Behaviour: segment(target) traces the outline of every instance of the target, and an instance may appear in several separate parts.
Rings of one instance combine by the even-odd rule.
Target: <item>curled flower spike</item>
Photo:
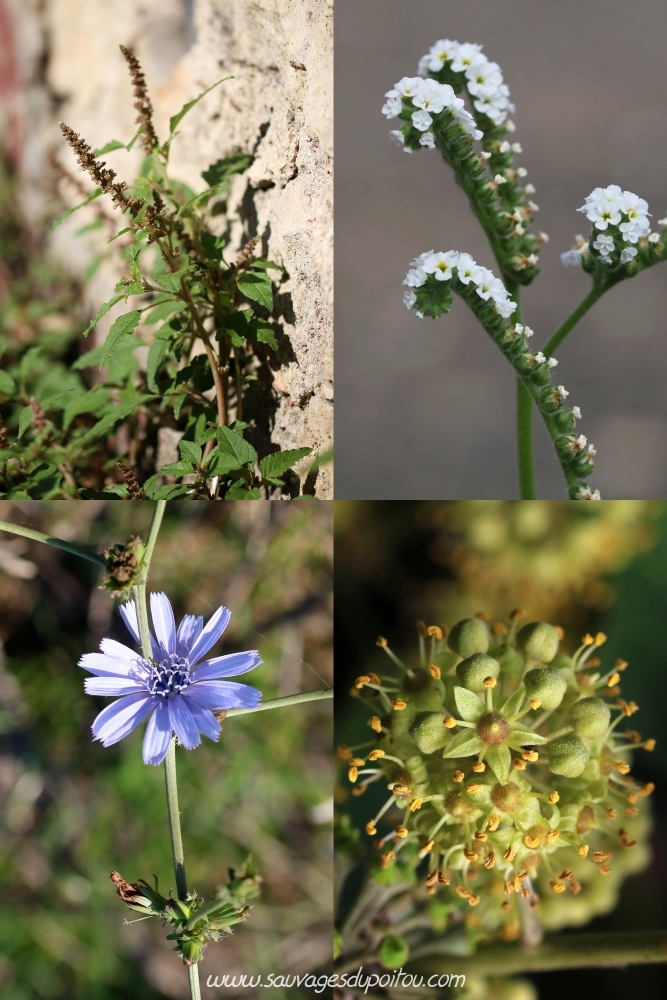
[[[186,749],[193,749],[201,743],[200,733],[214,741],[218,740],[221,727],[213,712],[238,707],[254,708],[259,704],[262,695],[255,687],[223,679],[248,672],[262,662],[256,650],[204,659],[219,640],[230,619],[230,610],[220,606],[205,626],[202,616],[185,615],[177,631],[171,605],[165,593],[151,593],[150,600],[155,636],[151,634],[152,658],[150,662],[128,647],[112,639],[104,638],[100,644],[101,653],[84,654],[78,664],[94,676],[86,679],[84,688],[89,695],[118,698],[99,713],[92,726],[93,737],[105,746],[113,745],[129,734],[145,719],[149,719],[143,743],[143,759],[146,764],[157,765],[164,761],[173,733]],[[125,624],[136,644],[140,641],[135,601],[129,601],[118,609]]]

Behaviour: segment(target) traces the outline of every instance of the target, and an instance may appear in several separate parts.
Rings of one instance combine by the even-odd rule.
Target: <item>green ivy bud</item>
[[[509,734],[510,730],[509,724],[502,714],[492,712],[484,715],[480,718],[477,724],[477,734],[482,741],[487,744],[492,746],[500,744],[506,739]]]
[[[446,745],[450,738],[450,733],[444,725],[445,713],[422,713],[418,715],[410,730],[410,735],[421,753],[430,754]]]
[[[406,964],[409,957],[409,946],[403,937],[396,935],[388,935],[383,938],[378,949],[378,957],[383,966],[388,969],[397,969]]]
[[[558,650],[559,640],[557,630],[547,622],[532,622],[522,627],[517,634],[517,645],[526,657],[548,663],[552,661]]]
[[[476,653],[487,653],[490,642],[490,635],[488,627],[483,620],[476,618],[469,618],[458,622],[452,629],[448,638],[448,647],[466,659]]]
[[[578,736],[593,739],[603,736],[607,730],[610,722],[611,714],[609,707],[602,699],[595,697],[590,697],[575,703],[570,710],[570,716],[575,732]]]
[[[479,813],[477,807],[467,801],[458,791],[454,790],[449,793],[445,799],[445,807],[447,811],[457,819],[465,820],[469,820]]]
[[[518,808],[522,800],[522,793],[519,787],[513,782],[509,782],[503,786],[499,784],[494,786],[491,792],[491,800],[496,807],[503,812],[512,812]]]
[[[559,670],[548,667],[530,670],[524,677],[524,683],[528,698],[539,698],[542,708],[549,710],[555,709],[560,705],[567,688],[567,682]]]
[[[580,737],[573,733],[569,733],[557,738],[550,743],[547,748],[549,770],[553,773],[567,777],[578,777],[583,771],[589,757],[588,749]]]
[[[463,687],[474,692],[484,691],[484,680],[488,677],[498,678],[501,666],[497,660],[483,653],[475,653],[459,663],[456,668],[456,673]]]

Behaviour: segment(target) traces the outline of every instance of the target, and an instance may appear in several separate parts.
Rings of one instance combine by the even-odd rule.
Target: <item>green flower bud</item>
[[[186,938],[180,940],[180,952],[182,956],[184,964],[188,966],[195,964],[201,960],[202,954],[202,945],[200,941]]]
[[[500,671],[500,665],[497,660],[483,653],[476,653],[463,660],[456,666],[456,673],[463,687],[478,693],[484,689],[484,680],[490,676],[497,679]]]
[[[609,707],[602,699],[595,697],[590,697],[575,703],[570,710],[570,716],[575,732],[578,736],[594,739],[604,735],[610,723],[611,713]]]
[[[567,777],[578,777],[583,771],[589,757],[588,749],[580,737],[573,733],[569,733],[557,738],[550,743],[547,748],[549,770],[553,773]]]
[[[406,768],[410,776],[411,784],[421,785],[428,783],[428,773],[423,759],[419,755],[415,755],[407,759],[406,764]]]
[[[477,724],[477,734],[482,741],[487,744],[492,746],[500,744],[506,739],[509,734],[510,730],[509,724],[502,714],[492,712],[484,715],[480,718]]]
[[[404,965],[408,961],[409,955],[409,947],[404,938],[398,935],[388,935],[383,938],[378,949],[378,957],[383,966],[388,969],[397,969]]]
[[[509,782],[503,786],[499,784],[494,786],[491,792],[491,800],[496,807],[503,812],[512,812],[520,806],[522,799],[522,794],[520,788],[513,782]]]
[[[469,618],[458,622],[452,629],[448,638],[448,647],[466,659],[476,653],[487,653],[490,642],[490,635],[488,627],[483,620],[476,618]]]
[[[524,676],[524,683],[528,698],[539,698],[542,708],[549,710],[555,709],[560,705],[567,688],[567,682],[559,670],[548,667],[531,670]]]
[[[444,725],[445,713],[423,713],[418,715],[410,730],[410,735],[420,751],[426,754],[430,754],[444,746],[450,739],[450,732]]]
[[[520,629],[517,635],[517,646],[526,657],[548,663],[552,661],[558,650],[559,640],[557,630],[547,622],[532,622]]]

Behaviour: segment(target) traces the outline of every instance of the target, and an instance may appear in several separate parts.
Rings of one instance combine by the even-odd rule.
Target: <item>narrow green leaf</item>
[[[181,476],[191,474],[196,471],[195,465],[190,462],[185,460],[181,460],[161,467],[158,471],[161,474],[176,476]]]
[[[96,188],[83,202],[65,212],[50,225],[49,232],[51,232],[55,229],[75,212],[84,207],[97,198],[103,193],[101,188]]]
[[[190,264],[176,272],[172,273],[164,273],[156,276],[155,280],[160,285],[167,290],[173,292],[179,292],[181,287],[181,277],[190,272],[192,268]]]
[[[132,333],[140,320],[141,316],[139,311],[135,310],[118,317],[114,322],[104,343],[102,356],[100,360],[100,368],[104,367],[108,362],[110,358],[118,347],[125,336]]]
[[[526,694],[525,689],[522,684],[518,689],[509,696],[502,704],[500,708],[501,712],[510,722],[516,714],[520,711],[522,705]]]
[[[164,300],[159,303],[155,307],[145,314],[142,322],[146,325],[151,325],[169,318],[176,312],[183,310],[184,304],[181,300]]]
[[[156,337],[150,347],[147,358],[146,373],[148,388],[152,391],[157,392],[156,376],[163,359],[169,348],[169,343],[166,338]]]
[[[217,431],[217,437],[219,444],[220,451],[237,459],[240,465],[252,464],[253,466],[257,461],[257,454],[254,448],[239,434],[231,430],[227,427],[220,427]]]
[[[19,415],[19,423],[17,439],[20,439],[32,422],[32,411],[29,405],[23,408],[22,408]]]
[[[258,274],[251,272],[245,271],[240,273],[237,279],[237,286],[240,292],[248,298],[259,303],[270,311],[273,309],[273,297],[271,280],[266,273]]]
[[[205,96],[218,85],[233,77],[228,77],[220,80],[215,83],[205,91],[201,93],[194,99],[183,106],[180,112],[170,118],[170,136],[173,136],[173,134],[178,125],[185,115]]]
[[[85,338],[95,327],[101,318],[107,313],[125,296],[122,295],[117,295],[103,304],[100,308],[83,333]]]
[[[516,724],[512,724],[511,730],[507,738],[510,743],[517,746],[536,745],[540,745],[547,742],[546,737],[537,734],[531,731],[528,732],[518,728]]]
[[[484,713],[484,706],[477,694],[465,688],[458,686],[454,686],[454,696],[457,708],[463,720],[470,722],[476,722]]]
[[[143,404],[159,397],[152,395],[143,395],[138,397],[131,402],[115,406],[113,410],[103,416],[101,420],[96,424],[80,438],[77,439],[79,444],[87,444],[111,432],[115,424],[130,415],[133,411],[138,410]]]
[[[508,746],[496,746],[488,749],[484,759],[493,772],[500,784],[506,784],[509,779],[511,764],[511,754]]]
[[[144,127],[143,122],[131,140],[125,148],[129,152],[131,151],[139,137],[142,133],[144,131]]]
[[[69,402],[64,412],[63,419],[63,428],[67,429],[75,416],[84,413],[99,414],[109,402],[109,393],[107,389],[101,385],[97,385],[81,396]]]
[[[282,266],[276,263],[264,258],[258,258],[252,261],[252,267],[264,269],[273,269],[282,271],[284,270]]]
[[[121,142],[117,140],[112,140],[102,147],[94,151],[93,155],[97,157],[101,156],[111,151],[122,148],[127,148],[125,143]]]
[[[210,165],[207,170],[201,173],[202,177],[210,187],[214,187],[235,174],[242,173],[251,165],[253,158],[250,154],[237,152]]]
[[[98,229],[104,227],[104,220],[100,218],[96,218],[92,222],[81,227],[75,231],[75,235],[79,236]]]
[[[118,238],[126,233],[131,231],[133,227],[126,227],[120,231],[113,237],[110,238],[106,243],[110,243],[114,241]]]
[[[275,453],[267,456],[262,459],[259,464],[260,471],[264,477],[277,477],[292,467],[297,461],[311,453],[312,449],[305,447],[306,448],[294,449]]]
[[[158,490],[152,493],[152,499],[171,499],[186,495],[192,488],[192,487],[173,484],[169,484],[159,488]]]
[[[0,391],[3,395],[10,396],[15,392],[16,386],[14,381],[10,375],[4,370],[0,370]]]
[[[459,733],[448,743],[443,752],[443,758],[452,758],[462,756],[470,756],[478,753],[486,746],[473,730],[467,730]]]
[[[252,324],[255,328],[257,341],[265,343],[271,347],[274,351],[278,351],[278,344],[273,330],[267,321],[260,319],[255,319]]]
[[[179,449],[182,459],[191,463],[196,466],[200,465],[202,457],[202,447],[191,441],[181,439],[179,442]]]
[[[71,392],[75,391],[73,387],[69,389],[39,401],[42,408],[45,412],[54,407],[55,403],[71,393]],[[65,405],[56,408],[60,409],[65,409]]]

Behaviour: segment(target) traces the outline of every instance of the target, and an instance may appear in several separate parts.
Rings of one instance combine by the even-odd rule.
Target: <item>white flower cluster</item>
[[[584,205],[580,209],[600,232],[593,244],[603,262],[607,264],[613,263],[612,255],[616,247],[615,239],[609,235],[601,235],[610,226],[617,227],[620,234],[621,251],[620,256],[621,263],[626,263],[634,258],[638,252],[635,246],[639,239],[650,231],[648,205],[646,201],[629,191],[624,191],[617,185],[611,185],[605,188],[598,187],[587,197]]]
[[[507,117],[507,112],[516,110],[509,100],[509,89],[503,81],[502,71],[497,63],[489,61],[482,51],[482,45],[470,43],[460,43],[446,39],[438,41],[420,61],[418,71],[424,77],[429,71],[435,73],[441,71],[446,63],[451,63],[451,71],[465,73],[468,91],[474,98],[474,107],[486,115],[497,125],[502,125]]]
[[[424,284],[430,274],[437,280],[442,281],[450,280],[455,269],[460,281],[466,285],[472,282],[478,295],[485,301],[492,300],[498,313],[504,318],[509,318],[518,306],[509,296],[501,280],[495,277],[492,271],[477,264],[469,254],[452,251],[444,253],[431,251],[420,255],[414,260],[402,284],[409,286],[404,296],[404,302],[410,310],[416,302],[416,294],[411,290]]]
[[[586,486],[581,486],[576,496],[576,499],[581,500],[600,500],[601,498],[599,490],[592,491]]]
[[[438,114],[446,108],[452,112],[467,133],[475,139],[481,139],[483,134],[477,127],[472,115],[465,109],[463,99],[457,97],[452,87],[429,79],[404,77],[395,84],[394,88],[385,94],[387,100],[382,109],[382,113],[389,119],[395,118],[400,114],[404,101],[411,101],[414,108],[411,118],[413,126],[422,133],[420,144],[428,148],[435,148],[434,136],[430,128],[433,122],[433,115]],[[390,132],[391,137],[401,145],[405,142],[401,131]]]

